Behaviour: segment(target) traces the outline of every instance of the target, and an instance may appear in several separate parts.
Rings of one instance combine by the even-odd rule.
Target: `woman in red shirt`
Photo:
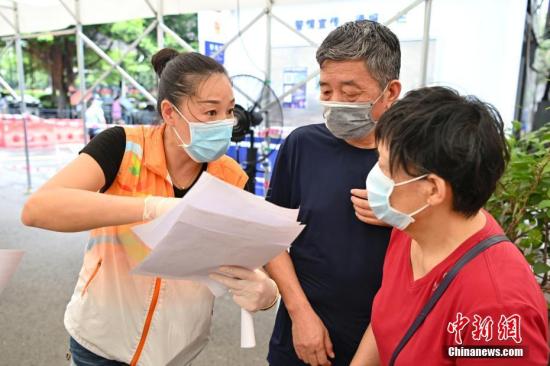
[[[503,121],[495,109],[473,97],[463,97],[453,90],[438,86],[411,91],[382,116],[376,128],[379,154],[379,162],[366,179],[370,208],[376,217],[394,227],[384,264],[382,285],[374,300],[371,324],[365,334],[351,365],[548,365],[548,322],[546,302],[528,264],[518,249],[505,237],[501,228],[491,215],[482,208],[495,189],[497,182],[504,171],[509,154],[503,130]]]

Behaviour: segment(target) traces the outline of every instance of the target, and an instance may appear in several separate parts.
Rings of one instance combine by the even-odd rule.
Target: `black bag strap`
[[[453,266],[447,273],[440,284],[436,289],[417,317],[407,331],[395,349],[389,362],[389,366],[393,366],[399,354],[418,329],[422,324],[427,316],[441,297],[461,269],[469,262],[482,252],[492,246],[502,242],[509,242],[509,239],[504,235],[494,235],[480,242],[466,252]]]

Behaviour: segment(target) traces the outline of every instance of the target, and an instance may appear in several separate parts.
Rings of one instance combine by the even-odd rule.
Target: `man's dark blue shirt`
[[[332,363],[333,366],[348,366],[369,324],[373,299],[381,284],[382,268],[391,229],[365,224],[357,219],[351,200],[351,189],[357,188],[364,189],[367,175],[378,159],[377,150],[356,148],[333,136],[323,123],[298,128],[289,135],[279,151],[272,177],[267,199],[277,205],[289,208],[299,208],[299,220],[307,226],[292,245],[290,253],[299,281],[311,305],[328,330],[336,356]],[[292,324],[285,305],[281,302],[269,348],[268,362],[273,366],[283,366],[306,365],[297,358],[292,342]]]

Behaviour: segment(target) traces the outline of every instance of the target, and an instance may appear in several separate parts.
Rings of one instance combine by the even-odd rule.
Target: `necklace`
[[[187,184],[183,185],[177,184],[171,177],[172,185],[175,187],[180,190],[185,190],[189,188],[198,178],[203,169],[203,164],[200,164],[197,172],[194,172],[191,179],[188,180]]]
[[[177,184],[173,182],[173,184],[172,182],[173,186],[179,190],[185,190],[186,188],[187,187],[177,185]]]

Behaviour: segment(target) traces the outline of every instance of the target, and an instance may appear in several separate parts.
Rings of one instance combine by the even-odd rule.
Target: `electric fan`
[[[252,75],[236,75],[231,78],[233,86],[236,103],[234,112],[237,122],[233,130],[232,141],[237,143],[236,152],[236,159],[245,170],[249,178],[246,188],[249,192],[255,193],[256,177],[258,172],[263,173],[264,185],[264,192],[267,192],[271,170],[271,163],[269,159],[273,152],[276,144],[280,143],[283,130],[283,113],[281,104],[275,93],[267,83]],[[245,159],[240,158],[240,147],[244,144],[247,149]]]

